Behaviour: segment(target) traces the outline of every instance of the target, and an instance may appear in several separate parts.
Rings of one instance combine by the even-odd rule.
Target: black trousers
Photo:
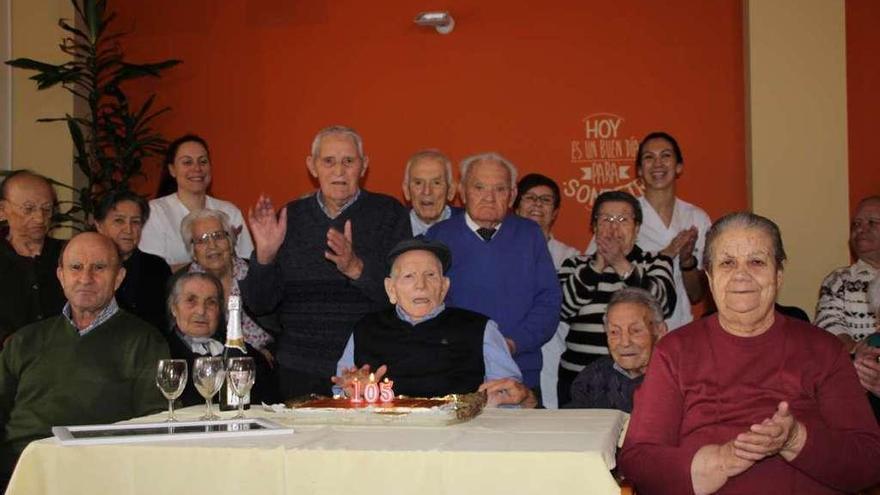
[[[558,407],[562,408],[571,401],[571,387],[574,380],[578,373],[561,367],[560,366],[558,374],[557,390],[558,402]]]

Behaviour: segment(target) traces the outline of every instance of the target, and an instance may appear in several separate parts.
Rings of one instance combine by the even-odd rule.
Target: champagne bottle
[[[241,328],[241,300],[240,296],[229,296],[227,309],[228,309],[225,347],[223,356],[225,364],[229,358],[236,357],[243,357],[247,356],[246,347]],[[220,395],[220,409],[225,411],[237,409],[240,398],[235,394],[228,376],[225,385],[221,388]],[[250,405],[250,393],[242,399],[244,402],[244,409],[249,409]]]

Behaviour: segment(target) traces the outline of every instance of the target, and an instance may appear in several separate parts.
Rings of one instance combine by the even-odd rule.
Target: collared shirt
[[[644,374],[636,374],[635,376],[630,372],[624,369],[615,361],[612,367],[615,370],[621,374],[629,379],[635,379]]]
[[[425,234],[430,227],[435,224],[451,217],[452,211],[449,205],[445,205],[440,217],[434,222],[430,224],[423,221],[417,214],[414,208],[410,208],[410,220],[412,228],[413,237]]]
[[[321,191],[319,190],[314,193],[320,208],[327,217],[332,219],[335,218],[352,205],[359,197],[361,192],[359,188],[354,195],[340,208],[336,215],[331,215],[324,202],[323,201]]]
[[[860,259],[852,265],[834,270],[824,279],[820,287],[820,293],[816,309],[815,325],[837,335],[843,334],[848,335],[858,342],[875,331],[875,317],[868,307],[867,294],[867,288],[871,281],[880,274],[879,270]]]
[[[503,378],[513,378],[521,382],[522,376],[519,368],[511,356],[505,340],[498,327],[497,323],[490,319],[486,324],[483,342],[483,353],[485,372],[484,381],[488,381]],[[342,376],[343,371],[354,366],[354,342],[352,334],[348,340],[342,356],[337,364],[336,376]],[[397,304],[396,311],[399,318],[417,328],[416,322]],[[430,320],[445,310],[445,304],[441,304],[418,322],[419,323]],[[333,394],[341,394],[341,388],[334,385]]]
[[[194,337],[181,332],[180,329],[175,326],[174,332],[187,346],[193,353],[203,356],[207,355],[214,356],[218,356],[222,354],[225,348],[224,344],[210,337]]]
[[[469,213],[465,212],[465,220],[466,224],[470,230],[482,240],[484,240],[482,236],[478,233],[478,229],[483,228],[479,225],[470,217]],[[495,230],[491,239],[493,239],[497,235],[500,230],[502,226],[503,220],[494,226]]]
[[[87,327],[80,329],[73,320],[71,312],[72,310],[69,302],[66,303],[62,311],[62,315],[67,319],[75,329],[76,327],[81,337],[85,335],[105,322],[119,310],[119,307],[115,298],[111,298],[110,302]]]

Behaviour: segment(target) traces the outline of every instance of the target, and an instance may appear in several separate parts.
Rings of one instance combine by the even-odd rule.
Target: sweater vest
[[[384,364],[388,367],[387,377],[394,382],[395,393],[419,397],[441,396],[453,393],[468,393],[475,392],[484,379],[485,371],[483,352],[483,343],[485,328],[488,320],[486,316],[467,310],[447,307],[443,312],[428,320],[412,325],[400,319],[394,309],[368,314],[356,324],[353,335],[355,364],[360,367],[368,363],[373,370]]]

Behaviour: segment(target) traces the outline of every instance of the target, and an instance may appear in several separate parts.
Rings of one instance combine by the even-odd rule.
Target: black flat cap
[[[447,246],[442,242],[429,240],[422,236],[404,240],[393,247],[389,253],[387,259],[390,268],[396,259],[400,255],[406,252],[416,250],[422,250],[431,252],[440,260],[444,274],[448,271],[452,259],[451,252]]]

